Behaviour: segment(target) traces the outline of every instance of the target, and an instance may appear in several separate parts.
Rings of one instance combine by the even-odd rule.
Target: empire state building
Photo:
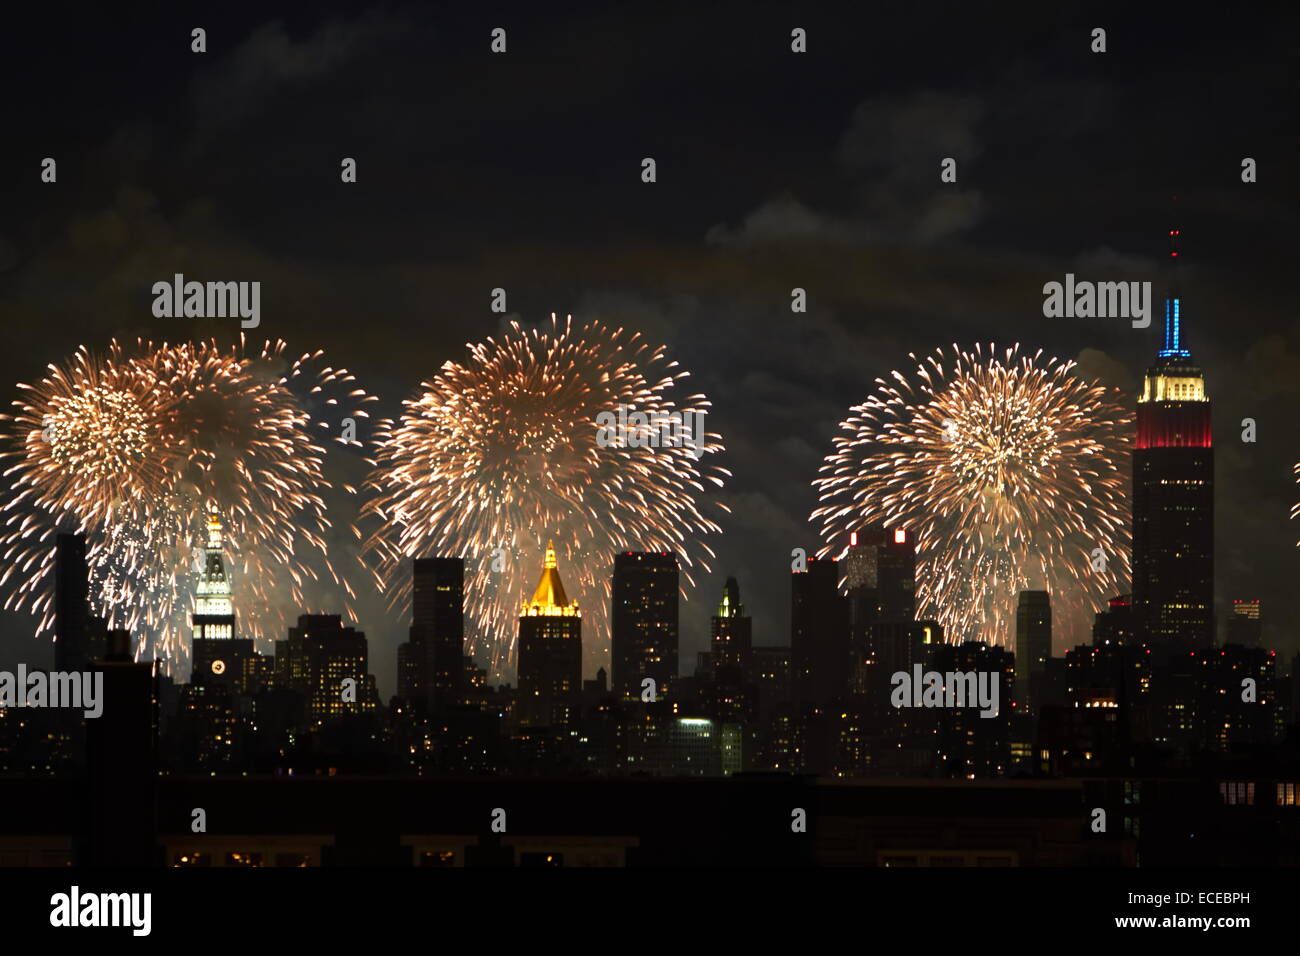
[[[1201,369],[1196,366],[1183,340],[1181,301],[1175,281],[1165,302],[1162,347],[1146,374],[1138,408],[1133,480],[1133,598],[1135,622],[1142,637],[1159,649],[1190,650],[1213,645],[1214,467],[1210,403]],[[1176,269],[1179,229],[1170,230],[1171,261]]]

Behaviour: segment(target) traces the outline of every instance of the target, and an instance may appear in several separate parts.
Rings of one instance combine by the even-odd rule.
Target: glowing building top
[[[1212,409],[1202,374],[1184,343],[1177,282],[1173,279],[1166,304],[1163,342],[1153,366],[1146,373],[1143,392],[1136,407],[1137,436],[1133,456],[1133,540],[1131,621],[1135,639],[1150,644],[1158,655],[1173,654],[1177,656],[1212,646],[1215,638],[1214,589],[1214,462],[1212,432]],[[1169,231],[1171,270],[1176,273],[1178,228]]]
[[[1194,364],[1191,353],[1184,341],[1180,297],[1177,280],[1178,244],[1181,229],[1169,229],[1171,275],[1169,296],[1165,299],[1162,341],[1154,364],[1147,370],[1139,403],[1137,447],[1209,447],[1211,443],[1209,402],[1202,370]],[[1149,413],[1154,406],[1165,410],[1157,417]]]
[[[524,602],[522,616],[567,616],[580,617],[577,600],[570,602],[567,598],[558,570],[555,550],[552,543],[548,542],[542,574],[531,600]]]
[[[1147,371],[1141,402],[1207,402],[1202,371],[1193,364],[1190,350],[1184,345],[1180,295],[1177,280],[1178,244],[1180,229],[1169,229],[1170,259],[1170,292],[1164,303],[1163,331],[1161,347],[1157,354],[1156,364]]]
[[[211,513],[208,520],[208,530],[204,564],[196,590],[196,605],[192,620],[195,638],[218,639],[232,638],[234,630],[234,615],[231,585],[224,566],[222,525],[217,515]]]
[[[744,608],[740,601],[738,581],[733,577],[729,577],[725,582],[722,600],[718,607],[716,618],[744,617]]]

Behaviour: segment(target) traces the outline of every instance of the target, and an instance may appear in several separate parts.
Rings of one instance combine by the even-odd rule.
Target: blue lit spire
[[[1163,346],[1158,354],[1162,357],[1190,357],[1190,350],[1181,347],[1180,308],[1180,299],[1175,297],[1165,299],[1165,318],[1163,342]]]
[[[1164,326],[1162,347],[1158,354],[1162,358],[1190,358],[1190,351],[1182,346],[1181,331],[1180,300],[1177,279],[1177,265],[1179,254],[1177,247],[1181,229],[1169,229],[1170,259],[1170,294],[1165,300]]]

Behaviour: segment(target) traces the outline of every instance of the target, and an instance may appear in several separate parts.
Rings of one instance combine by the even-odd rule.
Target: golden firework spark
[[[708,485],[722,487],[726,469],[702,465],[687,448],[602,447],[597,443],[596,415],[623,405],[647,412],[706,412],[710,403],[700,394],[673,401],[674,390],[687,374],[634,333],[552,317],[549,329],[525,331],[516,322],[504,336],[471,345],[467,363],[449,362],[407,402],[398,421],[380,425],[376,470],[367,483],[376,493],[362,511],[379,522],[367,542],[397,608],[409,607],[409,558],[436,555],[463,556],[467,567],[467,610],[474,626],[467,636],[467,651],[477,652],[497,678],[512,672],[519,603],[541,563],[547,536],[552,536],[584,614],[584,644],[593,659],[608,646],[608,576],[614,553],[621,550],[674,551],[680,556],[688,585],[696,551],[713,556],[696,536],[721,530],[696,505]],[[722,451],[719,435],[706,434],[703,454]]]
[[[1069,374],[1075,363],[1019,354],[1019,344],[1001,353],[991,343],[987,349],[937,351],[919,363],[912,379],[895,370],[864,403],[853,408],[814,482],[822,501],[811,517],[822,522],[823,557],[836,553],[856,527],[873,523],[909,529],[917,536],[918,614],[943,623],[948,639],[1009,644],[1018,591],[1029,588],[1049,590],[1067,641],[1076,640],[1071,623],[1129,585],[1129,554],[1124,542],[1129,520],[1127,463],[1132,416],[1122,407],[1120,392]],[[1104,570],[1095,569],[1097,547],[1104,559]]]
[[[351,585],[336,572],[326,551],[326,450],[310,430],[335,430],[334,441],[343,441],[338,422],[319,419],[312,406],[342,410],[335,393],[355,381],[342,369],[311,370],[323,354],[318,351],[289,362],[283,341],[265,343],[259,354],[249,355],[242,335],[238,345],[224,350],[214,341],[171,345],[140,341],[129,351],[115,341],[101,357],[84,348],[34,386],[24,385],[12,415],[0,415],[0,436],[13,486],[4,508],[5,582],[15,579],[5,607],[28,608],[38,616],[42,633],[52,626],[53,535],[59,528],[87,534],[92,609],[114,626],[132,630],[140,647],[148,637],[174,665],[187,657],[195,574],[193,558],[209,513],[219,513],[225,525],[241,633],[267,641],[282,634],[288,610],[303,607],[308,581],[340,589],[351,599]],[[345,397],[354,419],[368,417],[362,406],[373,399],[353,386]]]

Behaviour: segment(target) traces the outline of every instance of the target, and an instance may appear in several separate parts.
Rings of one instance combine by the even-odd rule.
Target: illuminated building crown
[[[196,613],[205,614],[229,614],[232,610],[230,601],[232,592],[230,582],[224,567],[222,532],[222,525],[217,515],[210,515],[208,523],[208,536],[205,551],[205,566],[197,586],[199,605]]]
[[[234,636],[234,614],[231,583],[224,565],[222,523],[216,514],[209,514],[203,570],[200,574],[196,589],[196,603],[192,620],[197,638],[230,638]]]
[[[567,598],[558,570],[555,550],[552,543],[548,542],[542,574],[531,600],[524,602],[523,611],[524,616],[580,616],[576,599],[570,602]]]
[[[722,601],[718,607],[716,616],[720,618],[737,617],[744,617],[744,608],[740,601],[738,581],[733,577],[729,577],[725,582]]]
[[[1138,405],[1136,448],[1140,449],[1173,447],[1208,448],[1213,445],[1208,396],[1202,370],[1194,364],[1191,353],[1183,341],[1181,305],[1177,281],[1178,243],[1180,229],[1170,229],[1169,234],[1171,269],[1170,291],[1165,303],[1162,343],[1154,364],[1146,372]]]
[[[1146,374],[1140,402],[1207,402],[1203,374],[1193,363],[1191,353],[1183,342],[1181,304],[1177,280],[1178,245],[1181,229],[1169,229],[1171,270],[1170,291],[1165,301],[1162,341],[1155,364]]]

